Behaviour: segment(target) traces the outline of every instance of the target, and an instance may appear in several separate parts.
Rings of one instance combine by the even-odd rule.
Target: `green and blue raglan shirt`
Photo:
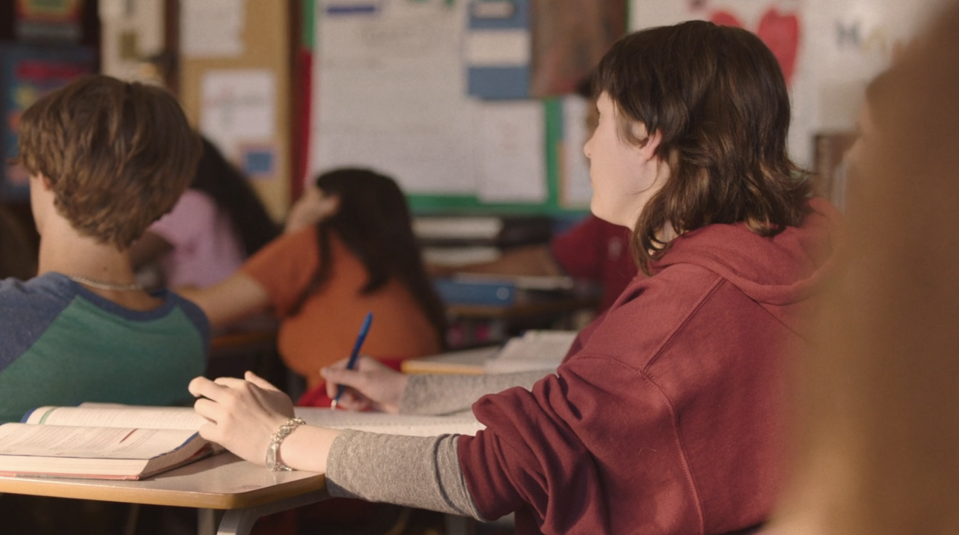
[[[30,409],[45,405],[74,405],[83,402],[101,402],[148,405],[169,405],[189,400],[188,383],[193,378],[204,373],[210,342],[210,326],[204,313],[194,304],[172,292],[162,291],[153,296],[163,300],[163,305],[151,311],[132,311],[97,295],[59,273],[48,273],[25,282],[14,279],[0,280],[0,422],[17,421]]]

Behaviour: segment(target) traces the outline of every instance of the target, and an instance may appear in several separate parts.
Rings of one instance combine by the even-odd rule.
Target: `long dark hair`
[[[335,213],[317,223],[320,264],[309,285],[292,312],[296,313],[309,296],[319,291],[329,279],[333,263],[330,238],[334,233],[343,243],[364,265],[368,278],[360,293],[366,295],[373,293],[394,278],[406,286],[413,298],[436,330],[441,347],[445,347],[447,323],[444,304],[435,290],[423,264],[420,247],[413,233],[411,216],[404,195],[393,179],[366,169],[354,168],[342,168],[320,174],[314,183],[325,195],[338,197],[339,205]]]
[[[242,242],[246,255],[250,256],[279,234],[279,226],[271,219],[262,203],[245,176],[227,160],[216,146],[204,137],[202,139],[203,151],[197,166],[196,175],[190,187],[207,194],[214,200],[218,207],[227,214],[235,231]]]
[[[715,223],[745,223],[751,231],[763,236],[772,236],[803,221],[812,184],[787,156],[787,136],[790,119],[789,95],[777,59],[758,37],[743,29],[720,26],[704,21],[692,21],[672,26],[653,28],[631,34],[619,40],[601,61],[596,77],[596,94],[607,93],[618,110],[620,137],[641,147],[645,143],[632,133],[635,122],[643,122],[648,132],[660,131],[663,137],[656,154],[669,165],[670,175],[663,188],[650,199],[636,222],[633,234],[633,253],[643,272],[648,272],[650,262],[662,256],[668,248],[659,234],[669,224],[678,234]]]

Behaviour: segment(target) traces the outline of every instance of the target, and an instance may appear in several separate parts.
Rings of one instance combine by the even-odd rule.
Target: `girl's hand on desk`
[[[336,396],[339,384],[347,387],[338,401],[338,406],[351,410],[364,410],[368,408],[389,413],[397,414],[409,377],[390,368],[367,356],[363,356],[358,359],[355,370],[345,369],[348,359],[344,359],[320,370],[320,374],[326,379],[327,394],[332,398]]]
[[[205,439],[218,443],[243,459],[259,464],[263,463],[271,435],[293,415],[293,406],[288,396],[251,372],[247,372],[246,380],[234,378],[219,378],[214,381],[199,376],[190,382],[189,392],[199,398],[195,404],[196,412],[211,422],[200,428],[199,433]]]
[[[194,396],[200,397],[195,404],[196,411],[210,422],[199,429],[202,438],[218,443],[245,460],[263,466],[272,435],[294,415],[292,403],[288,396],[251,372],[246,372],[245,380],[233,378],[219,378],[214,381],[199,376],[190,382],[189,389]],[[281,462],[295,469],[325,472],[329,449],[340,431],[305,425],[300,425],[282,443],[279,449],[278,458]]]

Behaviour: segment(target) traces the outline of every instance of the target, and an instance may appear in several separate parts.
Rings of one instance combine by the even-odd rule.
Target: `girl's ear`
[[[658,148],[661,145],[663,136],[661,130],[657,130],[650,134],[648,132],[642,144],[639,148],[642,155],[647,159],[651,159],[657,155]],[[642,130],[646,130],[644,126]]]

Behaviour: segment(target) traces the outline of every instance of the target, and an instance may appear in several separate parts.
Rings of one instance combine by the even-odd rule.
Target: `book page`
[[[106,428],[36,425],[11,423],[0,426],[0,455],[35,456],[71,458],[149,459],[176,449],[188,442],[196,434],[191,430],[116,428]]]
[[[32,411],[24,423],[31,424],[103,427],[134,427],[158,429],[182,429],[196,431],[207,422],[191,407],[154,407],[105,404],[84,404],[77,407],[41,407]]]
[[[413,436],[435,436],[445,434],[461,434],[474,435],[478,431],[485,428],[472,414],[460,416],[436,416],[398,415],[375,412],[359,412],[318,408],[296,407],[296,414],[311,425],[335,429],[351,429],[376,433]]]
[[[524,371],[543,370],[551,371],[556,369],[562,362],[578,333],[574,331],[533,330],[525,332],[523,336],[510,339],[504,346],[500,352],[487,362],[485,368],[487,373],[508,373]]]

